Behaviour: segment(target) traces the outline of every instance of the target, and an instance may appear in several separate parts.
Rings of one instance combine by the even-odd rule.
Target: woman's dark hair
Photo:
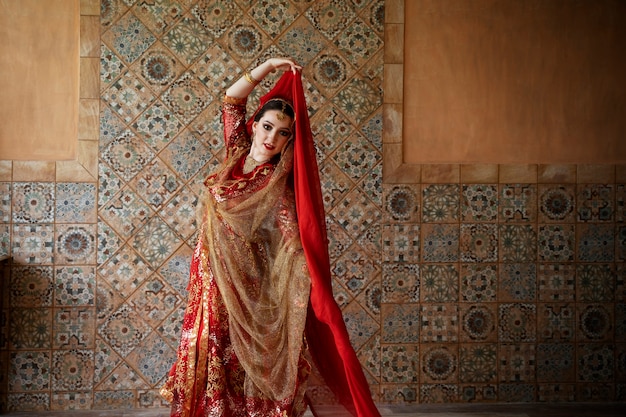
[[[254,117],[254,121],[258,122],[263,115],[270,110],[277,110],[289,117],[293,120],[295,120],[295,115],[294,110],[292,104],[288,101],[281,98],[272,98],[265,103],[259,110]]]

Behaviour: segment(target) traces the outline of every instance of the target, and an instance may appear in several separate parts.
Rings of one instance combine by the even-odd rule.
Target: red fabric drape
[[[379,417],[380,415],[372,399],[368,384],[355,352],[350,343],[349,336],[339,307],[333,298],[324,207],[320,184],[316,155],[300,73],[295,74],[289,71],[284,73],[272,90],[261,98],[259,108],[271,98],[280,97],[293,102],[296,117],[294,133],[294,183],[298,221],[302,243],[312,283],[306,329],[307,342],[315,364],[326,382],[338,399],[355,417]],[[248,131],[251,132],[252,117],[248,124]]]

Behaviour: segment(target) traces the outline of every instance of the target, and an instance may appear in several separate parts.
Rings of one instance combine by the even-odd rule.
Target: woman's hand
[[[270,58],[249,72],[245,72],[244,75],[226,90],[226,95],[231,97],[240,98],[244,98],[248,96],[255,86],[267,76],[271,72],[278,70],[287,71],[291,71],[295,74],[303,68],[301,66],[296,64],[292,59],[286,58]]]
[[[298,71],[302,69],[302,67],[296,64],[293,60],[286,58],[271,58],[266,61],[274,70],[290,71],[291,70],[294,74]]]

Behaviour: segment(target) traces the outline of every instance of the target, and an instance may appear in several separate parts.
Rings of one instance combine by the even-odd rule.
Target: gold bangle
[[[254,78],[250,72],[245,72],[244,75],[244,79],[245,77],[246,81],[253,85],[256,85],[260,82]]]

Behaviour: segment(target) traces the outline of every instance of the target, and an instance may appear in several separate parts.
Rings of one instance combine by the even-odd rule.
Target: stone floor
[[[382,416],[387,417],[536,417],[622,417],[626,416],[626,403],[593,404],[565,403],[563,404],[446,404],[407,406],[389,406],[381,405],[379,408]],[[3,416],[26,417],[169,417],[168,409],[155,409],[151,410],[64,411],[36,412],[18,412],[3,414]],[[331,415],[339,417],[348,416],[338,410]],[[305,416],[312,416],[308,411]]]

